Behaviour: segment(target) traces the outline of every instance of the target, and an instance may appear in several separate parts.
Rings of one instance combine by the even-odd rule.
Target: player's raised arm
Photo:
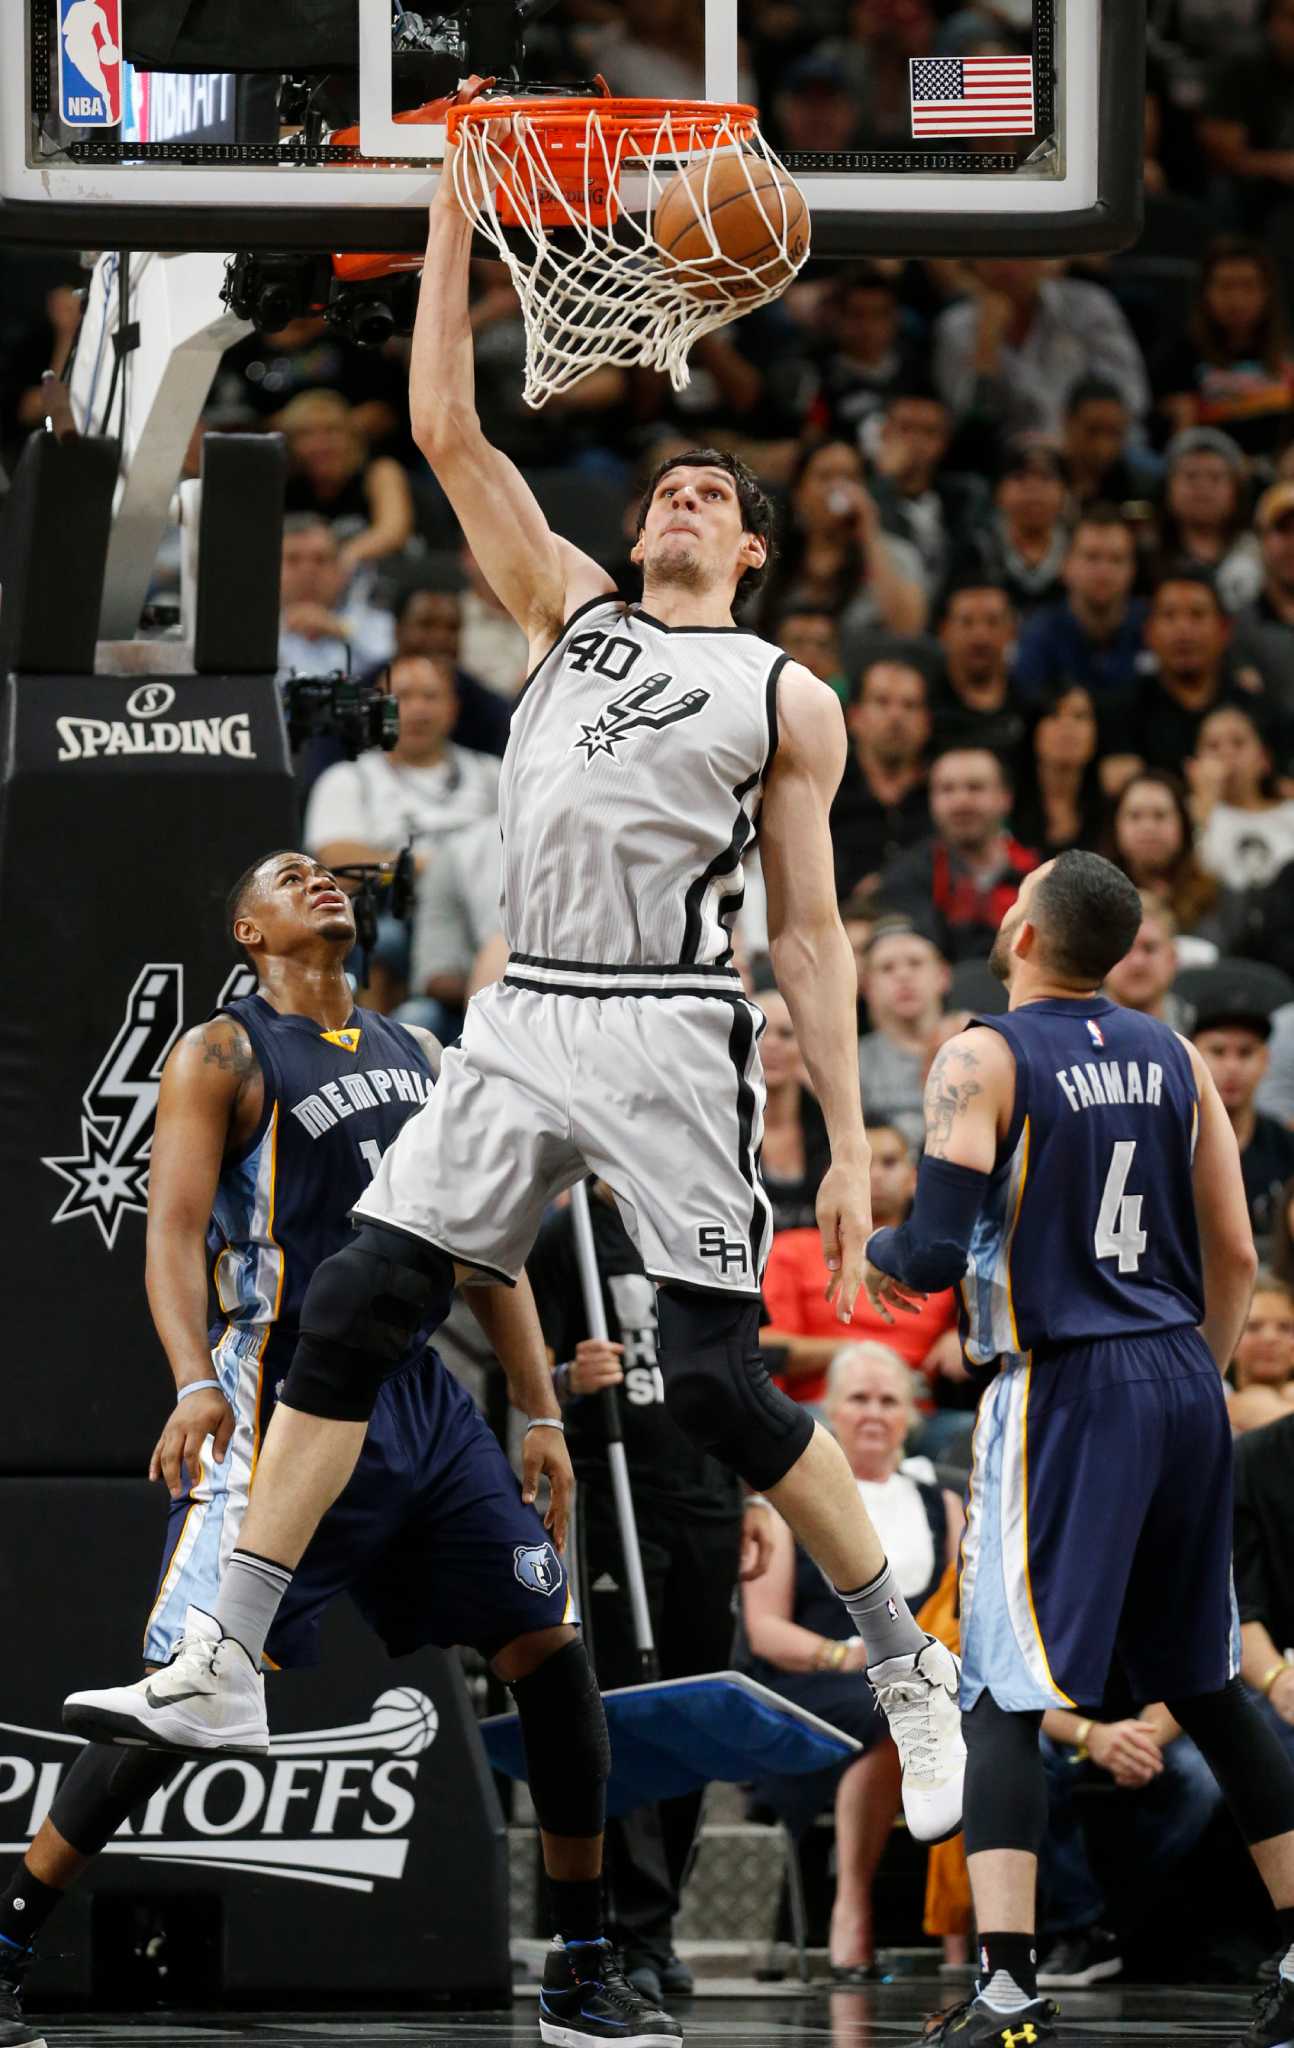
[[[1184,1040],[1199,1091],[1199,1125],[1193,1165],[1193,1193],[1202,1251],[1205,1315],[1200,1329],[1221,1373],[1229,1366],[1246,1320],[1258,1265],[1236,1138],[1208,1068],[1194,1046]]]
[[[612,580],[600,566],[554,534],[517,466],[485,439],[475,409],[473,344],[467,299],[472,227],[455,194],[451,150],[429,213],[429,232],[409,369],[412,434],[444,489],[475,558],[500,601],[526,633],[537,654],[547,650],[571,610],[592,597],[615,589]]]
[[[767,895],[771,963],[794,1022],[797,1040],[827,1125],[833,1162],[818,1192],[817,1212],[831,1283],[828,1291],[842,1323],[848,1323],[862,1278],[863,1250],[870,1227],[869,1149],[864,1130],[858,1067],[856,964],[837,907],[828,814],[845,765],[846,737],[840,705],[833,692],[799,664],[788,664],[778,681],[778,746],[764,791],[759,833]]]
[[[183,1388],[215,1378],[208,1338],[206,1234],[231,1124],[248,1087],[259,1081],[259,1068],[244,1029],[234,1019],[220,1016],[186,1033],[168,1059],[162,1075],[150,1161],[145,1283],[152,1317],[174,1373],[178,1399],[172,1416],[152,1455],[150,1478],[163,1477],[175,1498],[183,1491],[182,1464],[196,1481],[198,1454],[208,1434],[213,1436],[216,1459],[221,1460],[234,1424],[233,1412],[216,1386],[183,1397]]]

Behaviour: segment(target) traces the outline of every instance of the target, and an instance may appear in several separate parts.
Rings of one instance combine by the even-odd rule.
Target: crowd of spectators
[[[485,430],[523,468],[552,523],[635,587],[628,558],[641,479],[667,453],[702,441],[744,455],[780,502],[779,553],[741,622],[785,648],[839,694],[851,744],[831,823],[840,907],[858,960],[861,1082],[869,1121],[876,1222],[900,1220],[914,1188],[925,1072],[943,1037],[1003,999],[984,969],[993,936],[1027,872],[1067,846],[1106,852],[1142,891],[1144,922],[1108,993],[1195,1036],[1236,1130],[1263,1273],[1229,1379],[1240,1461],[1238,1573],[1247,1678],[1294,1743],[1294,971],[1294,12],[1291,0],[1152,0],[1145,237],[1116,260],[812,263],[787,296],[699,344],[683,394],[646,373],[600,369],[539,416],[521,405],[522,317],[500,265],[473,266],[472,316]],[[497,767],[527,663],[524,639],[485,584],[407,431],[407,341],[363,352],[309,318],[238,343],[217,373],[204,428],[277,428],[291,461],[282,579],[282,672],[379,676],[401,704],[396,751],[302,762],[305,845],[331,863],[382,859],[412,844],[419,887],[411,926],[382,925],[367,999],[454,1036],[471,990],[499,971]],[[975,1390],[962,1367],[951,1294],[893,1328],[862,1308],[842,1353],[813,1212],[827,1135],[768,968],[756,860],[734,946],[766,1025],[764,1175],[775,1216],[764,1335],[770,1369],[840,1433],[912,1600],[934,1594],[955,1547]],[[909,56],[1020,47],[1023,10],[1011,0],[751,0],[745,82],[783,148],[903,139]],[[1091,1982],[1119,1968],[1119,1939],[1077,1827],[1084,1784],[1103,1778],[1128,1793],[1146,1868],[1182,1857],[1217,1803],[1197,1755],[1156,1705],[1112,1698],[1047,1720],[1053,1810],[1043,1983]],[[751,1667],[857,1731],[867,1751],[834,1788],[840,1868],[831,1959],[843,1974],[874,1964],[869,1886],[895,1817],[897,1773],[840,1618],[781,1529],[770,1573],[746,1594],[744,1636]],[[586,7],[576,55],[634,93],[678,95],[698,89],[697,8],[677,0]],[[0,454],[39,419],[37,378],[74,331],[67,266],[28,267],[6,254],[0,357]],[[654,1860],[652,1884],[622,1878],[621,1919],[649,1965],[664,1969],[693,1816],[623,1831],[613,1856]],[[561,1218],[541,1241],[535,1280],[565,1398],[575,1404],[627,1375],[624,1344],[590,1354],[571,1307]],[[638,1350],[635,1408],[650,1409],[660,1382],[630,1245],[603,1202],[599,1227],[625,1342]],[[722,1496],[715,1542],[735,1555],[737,1502]],[[685,1466],[701,1528],[715,1502]]]

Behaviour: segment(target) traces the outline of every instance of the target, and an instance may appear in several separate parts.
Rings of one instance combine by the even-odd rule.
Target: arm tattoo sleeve
[[[931,1069],[926,1086],[924,1102],[926,1157],[945,1158],[954,1123],[974,1099],[982,1093],[977,1055],[966,1049],[949,1045],[939,1052]]]

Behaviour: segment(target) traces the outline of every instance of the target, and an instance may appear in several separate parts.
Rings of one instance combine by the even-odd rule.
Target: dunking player
[[[164,1668],[182,1638],[206,1643],[215,1670],[237,1664],[242,1682],[232,1698],[261,1700],[263,1682],[237,1639],[224,1641],[212,1615],[223,1557],[239,1544],[260,1443],[294,1350],[301,1306],[312,1272],[350,1236],[349,1213],[387,1149],[433,1091],[441,1051],[435,1039],[356,1008],[342,966],[355,940],[352,908],[330,873],[301,854],[270,854],[242,877],[230,897],[233,934],[257,967],[260,988],[182,1038],[163,1072],[150,1172],[148,1299],[177,1381],[177,1403],[152,1459],[173,1495],[164,1571],[144,1642],[147,1665]],[[561,1548],[573,1480],[529,1288],[471,1285],[465,1295],[504,1364],[514,1402],[534,1419],[525,1437],[524,1494],[474,1404],[423,1339],[447,1311],[454,1275],[446,1261],[439,1292],[419,1287],[418,1328],[405,1328],[347,1491],[324,1519],[278,1613],[268,1650],[275,1664],[314,1663],[322,1608],[346,1590],[395,1655],[425,1643],[474,1645],[513,1688],[525,1738],[556,1931],[599,1961],[600,1993],[574,1984],[562,1950],[550,1957],[546,1997],[566,2043],[678,2044],[680,2029],[628,1985],[601,1941],[601,1836],[608,1749],[602,1706],[569,1607]],[[153,1749],[122,1750],[92,1739],[63,1782],[48,1819],[0,1900],[0,2012],[16,2022],[17,1982],[41,1922],[130,1811],[168,1778],[175,1762]],[[252,1752],[264,1748],[263,1708],[226,1726],[227,1741]],[[90,1737],[134,1732],[130,1720],[91,1710],[71,1723]],[[208,1244],[225,1324],[212,1346],[206,1331]],[[531,1502],[542,1474],[552,1483],[547,1532]],[[164,1714],[152,1739],[170,1739]]]
[[[1165,1025],[1114,1005],[1099,986],[1136,937],[1143,910],[1131,882],[1098,856],[1071,851],[1028,876],[997,937],[992,964],[1011,990],[1008,1015],[981,1019],[941,1050],[926,1085],[926,1145],[912,1217],[869,1241],[868,1290],[879,1304],[900,1309],[913,1292],[963,1283],[965,1348],[972,1363],[1000,1368],[980,1402],[961,1586],[962,1698],[967,1745],[965,1835],[981,1949],[976,1997],[932,2022],[926,2040],[1023,2048],[1055,2039],[1055,2005],[1037,1997],[1033,1899],[1048,1802],[1037,1734],[1046,1708],[1099,1707],[1116,1656],[1141,1702],[1162,1701],[1207,1757],[1274,1901],[1287,1957],[1238,2048],[1272,2048],[1294,2041],[1294,1770],[1238,1683],[1239,1630],[1231,1587],[1231,1441],[1220,1379],[1245,1320],[1256,1265],[1236,1142],[1205,1063]]]
[[[643,602],[620,602],[602,568],[550,531],[523,477],[483,436],[475,411],[467,284],[472,229],[445,174],[433,203],[411,370],[412,424],[488,580],[529,637],[533,670],[515,714],[500,786],[508,974],[475,1000],[426,1110],[403,1130],[356,1209],[356,1237],[318,1270],[302,1314],[302,1337],[261,1458],[256,1494],[216,1602],[220,1626],[256,1652],[316,1522],[351,1474],[386,1353],[400,1333],[376,1323],[373,1304],[398,1274],[411,1323],[444,1288],[451,1259],[510,1282],[521,1272],[546,1202],[588,1171],[609,1183],[659,1292],[660,1359],[669,1410],[694,1440],[771,1498],[848,1604],[869,1652],[870,1674],[904,1760],[908,1823],[925,1840],[957,1828],[964,1761],[953,1658],[913,1624],[837,1444],[769,1381],[758,1346],[759,1291],[770,1213],[756,1173],[764,1104],[755,1012],[731,966],[730,930],[742,897],[741,857],[760,831],[774,962],[824,1114],[834,1155],[816,1204],[842,1326],[860,1287],[869,1214],[867,1152],[858,1087],[854,960],[836,908],[827,818],[847,746],[838,702],[827,686],[731,619],[735,594],[766,566],[772,513],[753,476],[732,457],[702,450],[663,465],[644,495],[634,556],[644,570]],[[153,1687],[204,1696],[178,1708],[194,1748],[219,1749],[238,1663],[224,1659],[217,1680],[204,1642]],[[143,1731],[156,1710],[141,1699],[131,1711]]]

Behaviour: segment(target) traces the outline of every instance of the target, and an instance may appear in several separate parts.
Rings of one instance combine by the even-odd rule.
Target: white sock
[[[1294,1983],[1294,1945],[1292,1945],[1281,1962],[1279,1975],[1284,1981]]]
[[[987,1984],[979,1983],[978,1996],[996,2012],[1006,2014],[1018,2012],[1035,2001],[1024,1992],[1007,1971],[998,1968]]]

